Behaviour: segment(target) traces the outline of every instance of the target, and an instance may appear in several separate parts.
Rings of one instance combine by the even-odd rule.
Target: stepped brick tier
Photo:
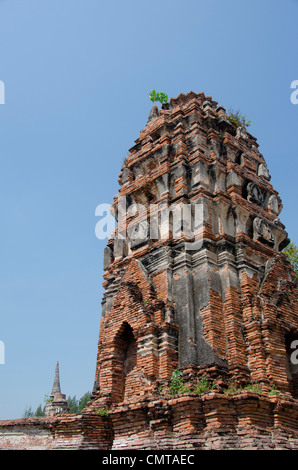
[[[123,164],[119,178],[120,189],[112,205],[112,211],[118,223],[104,250],[104,289],[94,387],[91,401],[81,416],[54,416],[55,424],[48,425],[49,447],[67,448],[74,434],[73,447],[84,448],[90,444],[93,448],[120,449],[134,448],[155,449],[298,448],[298,368],[295,351],[298,334],[298,300],[296,275],[288,259],[282,252],[289,242],[285,228],[278,217],[283,207],[278,193],[271,185],[269,172],[256,140],[247,130],[231,121],[224,108],[204,94],[191,92],[172,99],[159,110],[153,105],[147,123]],[[181,396],[170,397],[172,372],[178,369],[183,373],[183,381],[188,391]],[[16,428],[23,429],[30,424],[22,422],[1,423],[3,448]],[[210,392],[199,396],[194,393],[195,386],[202,377],[214,385]],[[244,387],[257,382],[259,393],[248,392]],[[238,389],[238,393],[225,394],[232,386]],[[109,416],[98,416],[105,409]]]

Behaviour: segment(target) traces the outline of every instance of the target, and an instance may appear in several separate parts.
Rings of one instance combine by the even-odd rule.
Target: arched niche
[[[114,339],[113,345],[114,359],[114,376],[112,394],[113,402],[122,402],[128,393],[128,389],[131,389],[133,384],[132,376],[134,376],[137,371],[137,343],[132,328],[127,322],[123,322]]]

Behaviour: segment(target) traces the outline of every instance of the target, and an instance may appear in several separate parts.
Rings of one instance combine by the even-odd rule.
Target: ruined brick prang
[[[279,219],[282,204],[278,194],[271,185],[269,172],[256,140],[246,129],[231,122],[224,108],[202,93],[191,92],[173,99],[160,110],[153,105],[148,121],[124,162],[119,177],[120,190],[111,207],[119,224],[108,241],[104,254],[104,289],[94,386],[92,400],[80,416],[59,416],[47,427],[49,440],[42,444],[50,448],[152,449],[298,449],[298,367],[293,359],[293,346],[298,338],[298,303],[296,275],[282,250],[289,242],[285,228]],[[22,421],[0,423],[0,448],[9,448],[9,438],[18,430],[25,435],[24,442],[32,437],[32,428]],[[172,373],[178,367],[183,374],[183,382],[188,388],[176,396],[170,394]],[[203,376],[214,386],[210,391],[199,395],[195,393],[195,385]],[[257,383],[254,391],[248,391],[245,386]]]
[[[159,111],[156,106],[152,108],[147,125],[136,141],[124,163],[119,177],[120,189],[112,206],[119,225],[106,246],[104,257],[105,280],[94,392],[96,406],[136,400],[145,395],[153,396],[157,389],[168,384],[173,370],[179,366],[189,384],[204,374],[220,389],[232,383],[242,386],[256,381],[266,390],[275,387],[289,396],[296,397],[296,370],[289,360],[290,346],[298,331],[298,313],[296,277],[289,262],[281,251],[288,243],[287,234],[279,218],[282,205],[279,195],[272,187],[266,163],[258,148],[257,140],[244,129],[231,122],[223,107],[204,95],[191,92],[173,99]],[[182,219],[176,216],[185,207],[190,215]]]

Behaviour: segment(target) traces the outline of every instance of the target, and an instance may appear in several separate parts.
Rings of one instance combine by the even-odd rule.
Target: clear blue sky
[[[21,418],[27,406],[37,407],[51,390],[56,360],[60,362],[62,392],[78,398],[93,387],[102,292],[102,261],[105,242],[95,238],[95,207],[101,203],[110,203],[118,190],[117,181],[123,159],[146,123],[150,107],[148,92],[153,88],[174,97],[181,93],[202,91],[227,108],[239,109],[253,121],[249,131],[257,137],[271,174],[274,187],[279,191],[284,207],[280,217],[293,241],[298,243],[297,196],[297,154],[298,106],[290,103],[291,82],[298,79],[298,2],[294,0],[183,0],[120,1],[80,0],[1,0],[0,5],[0,78],[5,84],[5,104],[0,106],[0,207],[1,221],[0,244],[0,340],[5,343],[6,363],[0,366],[0,419]]]

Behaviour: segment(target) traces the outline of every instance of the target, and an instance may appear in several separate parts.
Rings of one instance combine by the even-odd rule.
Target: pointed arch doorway
[[[137,381],[137,343],[131,326],[127,322],[123,322],[114,340],[114,352],[115,362],[113,386],[112,394],[114,403],[120,402],[134,393],[133,391]]]

